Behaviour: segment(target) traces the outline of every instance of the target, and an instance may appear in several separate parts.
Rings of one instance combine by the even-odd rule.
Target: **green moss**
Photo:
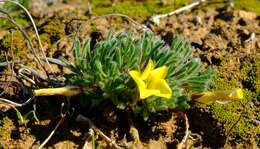
[[[218,103],[211,105],[208,110],[213,116],[216,119],[222,124],[227,135],[229,135],[229,139],[235,144],[238,145],[245,144],[245,142],[254,144],[252,142],[253,139],[256,143],[260,143],[256,136],[260,134],[260,126],[254,123],[254,121],[259,119],[259,113],[260,111],[257,105],[259,105],[259,101],[257,99],[259,96],[259,89],[257,81],[256,81],[259,76],[257,74],[257,68],[259,68],[259,59],[251,58],[247,58],[239,64],[234,63],[232,56],[226,55],[220,59],[222,60],[220,66],[216,67],[217,73],[215,80],[214,89],[218,90],[222,90],[235,88],[243,86],[244,98],[224,105]],[[231,67],[234,71],[230,72]]]
[[[15,4],[9,2],[5,2],[5,4],[4,2],[2,8],[9,10],[17,10],[19,7]],[[28,6],[29,0],[20,0],[16,1],[18,2],[22,5],[26,7]]]
[[[259,84],[257,83],[259,79],[259,73],[257,76],[257,72],[258,70],[256,69],[260,67],[259,62],[260,62],[260,58],[257,59],[249,60],[248,60],[243,63],[241,69],[241,75],[244,82],[243,82],[247,87],[248,88],[254,92],[258,92],[259,94]]]
[[[21,26],[27,25],[28,23],[28,21],[26,15],[25,15],[19,11],[12,10],[9,14],[11,16],[12,16],[14,22],[15,22]],[[16,26],[7,19],[5,18],[1,18],[0,21],[0,27],[3,28],[15,28]]]
[[[1,120],[0,121],[0,138],[10,138],[11,136],[11,132],[9,128],[12,124],[13,126],[13,124],[12,120],[7,117],[5,117]]]
[[[27,20],[21,17],[19,17],[15,19],[16,23],[17,23],[21,26],[23,26],[27,24],[29,22]]]
[[[98,15],[102,15],[112,13],[120,13],[133,17],[149,17],[155,14],[167,13],[184,5],[192,2],[192,0],[176,0],[170,1],[165,5],[161,5],[162,0],[145,0],[141,1],[133,0],[124,0],[120,2],[118,2],[114,5],[112,6],[110,0],[93,0],[92,2],[93,8],[93,12]],[[260,14],[260,1],[258,0],[246,0],[248,1],[240,0],[234,0],[235,8],[238,9],[244,9],[250,11],[257,12],[255,13]],[[209,5],[210,7],[217,8],[223,7],[226,4],[219,1],[220,3]]]
[[[40,38],[43,45],[50,45],[51,43],[51,38],[49,34],[45,33],[44,33],[40,35]]]
[[[239,87],[240,84],[239,79],[238,73],[232,73],[232,75],[229,74],[231,74],[229,68],[234,66],[231,65],[234,65],[232,59],[232,57],[228,55],[226,55],[220,58],[221,62],[220,66],[213,66],[216,71],[217,71],[215,80],[214,81],[214,89],[219,90],[226,90],[231,89],[235,87]]]
[[[112,13],[120,13],[133,17],[146,17],[151,16],[155,14],[165,13],[169,12],[182,5],[186,3],[191,2],[191,0],[186,0],[182,1],[182,0],[169,1],[169,3],[163,6],[160,4],[162,0],[148,0],[140,2],[140,1],[129,0],[125,0],[121,2],[116,3],[114,6],[110,6],[110,3],[112,3],[108,0],[107,1],[101,0],[93,0],[93,11],[98,15],[102,15]]]
[[[56,19],[51,19],[53,20],[50,20],[40,28],[41,37],[42,37],[44,41],[48,43],[50,40],[51,44],[52,44],[59,40],[60,39],[65,36],[65,26],[60,20]]]
[[[260,4],[260,1],[258,0],[234,0],[235,6],[237,9],[242,9],[254,12],[256,12],[259,16],[260,12],[260,6],[259,8]]]
[[[259,134],[259,126],[255,126],[255,124],[251,121],[256,118],[255,117],[257,113],[257,108],[254,104],[254,101],[256,97],[256,95],[250,91],[246,90],[244,90],[245,98],[228,104],[223,105],[221,104],[215,104],[211,106],[210,111],[214,117],[215,118],[220,122],[223,124],[226,134],[229,135],[230,139],[234,141],[235,144],[240,143],[245,141],[249,142],[252,138],[256,138],[256,135]],[[232,130],[230,129],[234,126]]]
[[[14,31],[13,34],[10,33],[4,36],[0,41],[1,52],[6,51],[6,52],[9,51],[9,56],[10,54],[11,49],[12,47],[13,55],[13,59],[24,59],[29,58],[28,55],[28,48],[26,40],[23,36],[21,32],[19,31]],[[1,54],[1,55],[0,59],[4,60],[6,59],[4,54]]]

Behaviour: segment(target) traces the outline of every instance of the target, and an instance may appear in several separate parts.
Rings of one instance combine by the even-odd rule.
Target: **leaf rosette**
[[[141,114],[145,117],[149,116],[149,113],[175,108],[183,108],[188,107],[188,102],[192,93],[205,91],[208,87],[212,79],[213,71],[209,68],[204,67],[199,58],[192,56],[192,47],[185,39],[178,35],[175,36],[170,46],[161,39],[152,33],[146,32],[139,37],[135,37],[131,32],[122,31],[115,34],[111,31],[105,40],[99,42],[91,49],[90,40],[83,44],[76,38],[73,50],[74,60],[73,64],[68,64],[73,73],[66,75],[66,83],[70,85],[79,85],[86,86],[97,89],[83,93],[87,96],[85,100],[98,100],[102,102],[111,102],[120,109],[126,109],[128,106],[135,113]],[[153,78],[153,89],[158,90],[153,93],[143,96],[140,93],[150,85],[140,86],[137,80],[142,77],[147,77],[142,80],[148,79],[145,71],[153,71],[163,68],[168,70],[160,73],[165,75],[158,79]],[[166,94],[159,92],[164,90]],[[158,78],[158,74],[154,75]]]

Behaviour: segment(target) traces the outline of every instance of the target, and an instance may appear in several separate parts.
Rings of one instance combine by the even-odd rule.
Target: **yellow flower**
[[[172,92],[171,89],[167,83],[165,79],[166,75],[167,77],[168,68],[167,66],[163,66],[155,69],[154,62],[151,60],[150,59],[143,73],[134,70],[130,71],[129,72],[130,75],[136,83],[138,88],[139,92],[140,99],[144,99],[153,95],[166,98],[170,98],[172,96]]]
[[[216,101],[217,102],[223,104],[224,104],[237,99],[242,99],[243,97],[243,93],[242,89],[234,89],[230,90],[220,91],[210,92],[206,92],[195,94],[192,95],[192,99],[196,101],[197,102],[206,104],[210,104]]]

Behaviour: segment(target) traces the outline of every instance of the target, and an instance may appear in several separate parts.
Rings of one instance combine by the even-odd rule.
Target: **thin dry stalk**
[[[88,9],[88,14],[91,15],[93,14],[92,7],[92,1],[90,0],[87,1]]]
[[[177,149],[184,149],[185,148],[185,144],[188,138],[190,133],[189,130],[189,124],[188,119],[186,114],[183,115],[185,122],[186,130],[185,131],[185,135],[182,140],[177,146]]]
[[[189,10],[195,7],[196,6],[200,5],[202,3],[207,1],[205,0],[197,0],[190,4],[180,8],[169,13],[156,15],[151,17],[152,18],[148,19],[157,25],[161,24],[160,23],[160,19],[161,19],[171,16],[175,14],[181,13],[181,12]]]
[[[8,65],[13,63],[15,64],[29,62],[34,60],[32,59],[23,59],[19,60],[9,60],[11,61],[0,62],[0,67],[4,67]],[[58,65],[65,67],[69,66],[68,65],[62,61],[58,59],[49,57],[46,57],[50,63]],[[44,59],[46,59],[42,57],[38,57],[43,60]]]
[[[27,69],[22,68],[18,70],[18,75],[27,81],[34,85],[36,84],[34,80],[25,75],[24,73],[28,73],[27,74],[31,72]]]
[[[63,113],[64,103],[63,101],[61,104],[61,110],[60,108],[61,111],[60,116],[61,114],[61,118],[55,127],[49,135],[44,141],[37,149],[42,149],[51,138],[55,133],[56,131],[64,120],[66,116],[66,113]]]
[[[34,60],[30,59],[32,60],[28,59],[24,59],[22,60],[14,60],[2,62],[0,62],[0,67],[4,67],[10,64],[14,63],[14,64],[27,62],[32,61]]]
[[[96,134],[102,138],[107,142],[113,146],[114,148],[118,149],[122,149],[122,147],[120,147],[120,146],[116,144],[116,142],[111,139],[107,136],[99,129],[98,129],[90,119],[82,115],[78,115],[78,117],[76,119],[77,122],[87,122],[90,128],[94,130]]]
[[[14,106],[15,107],[21,107],[26,105],[30,103],[34,98],[35,97],[30,97],[28,100],[23,103],[19,104],[21,103],[17,103],[10,100],[4,98],[0,98],[0,102],[9,104]]]
[[[34,69],[27,66],[21,64],[20,67],[22,67],[18,70],[18,74],[24,77],[28,80],[28,79],[31,80],[33,79],[31,79],[24,74],[26,74],[30,75],[34,78],[36,78],[42,80],[47,80],[47,76],[46,76],[42,74],[36,70],[34,70]],[[34,82],[33,84],[35,84]]]
[[[37,149],[42,149],[51,138],[59,127],[64,120],[65,119],[65,115],[62,115],[61,119],[59,121],[53,130],[49,135],[44,141]]]

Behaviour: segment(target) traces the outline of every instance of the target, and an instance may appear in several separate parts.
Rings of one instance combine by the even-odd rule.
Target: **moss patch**
[[[146,0],[142,1],[134,0],[124,0],[120,2],[118,2],[113,5],[111,5],[111,1],[109,0],[93,0],[92,2],[93,8],[93,12],[98,15],[102,15],[112,13],[120,13],[133,17],[147,17],[151,16],[155,14],[167,13],[184,5],[193,2],[190,0],[175,0],[169,1],[164,5],[162,4],[164,0]],[[242,9],[255,12],[259,15],[260,13],[260,1],[258,0],[246,0],[248,1],[240,0],[234,0],[235,8],[238,9]],[[219,8],[224,6],[224,1],[218,1],[221,3],[210,5],[208,6],[215,8]]]
[[[48,44],[52,44],[59,40],[60,39],[64,36],[65,36],[65,26],[60,20],[56,19],[51,19],[53,20],[50,20],[40,28],[40,32],[41,36],[40,34],[41,39],[43,39],[43,43]]]
[[[215,104],[210,106],[208,110],[212,114],[214,118],[221,122],[224,128],[226,134],[234,145],[238,146],[242,143],[247,142],[250,144],[254,144],[255,140],[258,144],[260,143],[258,138],[260,134],[260,127],[256,121],[259,121],[259,113],[260,111],[258,107],[260,103],[257,99],[258,99],[259,95],[259,87],[256,80],[259,76],[256,74],[257,70],[255,69],[259,68],[259,59],[247,58],[239,65],[239,64],[235,66],[234,72],[230,72],[232,58],[228,56],[222,59],[221,66],[215,68],[218,70],[217,76],[215,80],[215,90],[222,89],[229,89],[238,87],[242,85],[244,89],[244,98],[240,100],[229,103],[224,105],[220,104]]]
[[[29,58],[28,55],[28,50],[29,50],[27,45],[27,41],[26,40],[20,31],[14,31],[12,34],[10,33],[4,36],[0,41],[1,53],[2,53],[0,58],[1,60],[5,60],[6,59],[4,54],[3,53],[3,52],[7,52],[9,53],[8,57],[14,59],[24,59]],[[11,53],[12,51],[13,55],[12,57]]]
[[[4,118],[0,120],[0,143],[1,141],[0,146],[0,148],[3,149],[12,148],[9,145],[11,138],[12,130],[14,129],[14,125],[11,119],[10,119],[6,116],[7,117],[2,117]]]
[[[93,11],[98,15],[102,15],[112,13],[120,13],[133,17],[147,17],[156,14],[164,13],[169,12],[175,9],[186,3],[191,2],[191,0],[186,0],[184,1],[180,0],[170,1],[166,4],[164,5],[162,4],[162,0],[147,0],[143,1],[125,0],[121,2],[116,3],[112,7],[109,0],[103,1],[105,0],[93,0]]]
[[[237,9],[243,9],[249,11],[256,12],[259,16],[260,14],[260,7],[259,7],[260,5],[260,1],[258,0],[234,0],[235,6]]]
[[[5,117],[1,120],[0,121],[0,138],[3,138],[1,137],[6,138],[10,138],[11,134],[11,131],[8,129],[6,128],[11,128],[9,127],[13,125],[13,124],[12,120],[7,117]]]
[[[231,141],[237,145],[237,144],[246,142],[250,143],[252,139],[253,139],[257,138],[257,134],[259,134],[259,128],[254,125],[253,121],[256,117],[257,112],[257,108],[253,101],[256,97],[255,94],[247,90],[244,90],[245,96],[246,97],[242,100],[238,101],[228,104],[224,105],[219,104],[215,104],[211,106],[210,111],[213,115],[213,117],[223,124],[226,133]]]

